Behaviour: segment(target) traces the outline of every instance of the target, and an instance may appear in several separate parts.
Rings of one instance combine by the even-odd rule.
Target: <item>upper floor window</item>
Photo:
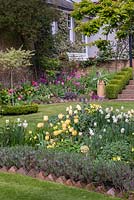
[[[67,26],[70,30],[71,28],[71,17],[69,13],[67,16]]]

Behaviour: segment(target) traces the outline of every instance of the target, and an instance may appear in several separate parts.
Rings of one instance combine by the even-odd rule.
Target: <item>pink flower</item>
[[[79,86],[80,86],[80,82],[73,82],[74,85]]]
[[[18,100],[22,100],[22,96],[20,96],[22,95],[18,96]]]
[[[71,77],[69,76],[68,75],[67,80],[71,80]]]
[[[15,91],[13,89],[9,89],[8,92],[10,94],[11,94]]]
[[[38,86],[38,83],[36,81],[32,81],[32,86]]]

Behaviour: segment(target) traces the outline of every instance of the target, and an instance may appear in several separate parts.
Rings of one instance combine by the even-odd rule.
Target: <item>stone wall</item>
[[[35,80],[35,75],[33,71],[35,71],[31,68],[33,67],[29,67],[27,68],[23,68],[16,70],[14,70],[13,75],[13,80],[14,86],[21,84],[23,82],[31,81]],[[0,84],[2,84],[2,88],[9,87],[10,87],[10,71],[8,70],[0,70]]]
[[[117,61],[117,65],[115,61],[110,61],[106,63],[102,64],[101,63],[101,67],[103,67],[109,71],[110,72],[116,71],[120,71],[121,69],[125,67],[129,67],[130,65],[129,64],[129,60],[119,60],[121,61]],[[134,67],[134,58],[133,60],[133,69]]]

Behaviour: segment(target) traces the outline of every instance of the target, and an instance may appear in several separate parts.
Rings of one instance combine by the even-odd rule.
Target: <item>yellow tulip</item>
[[[58,116],[59,119],[62,119],[64,116],[61,112]]]
[[[74,128],[72,126],[70,129],[69,127],[69,132],[75,131],[74,130]]]
[[[81,110],[81,106],[79,105],[76,106],[77,110],[81,111],[79,110]]]
[[[63,127],[63,131],[66,131],[68,129],[65,127]]]
[[[58,131],[54,131],[53,134],[55,136],[57,136],[59,134]]]
[[[89,149],[90,148],[86,145],[84,145],[80,147],[81,154],[82,153],[88,153]]]
[[[48,116],[45,116],[43,117],[44,121],[48,121]]]
[[[78,119],[74,119],[74,123],[76,124],[80,121]]]
[[[67,126],[66,122],[65,124],[64,122],[62,125],[62,128],[66,128]]]
[[[77,135],[77,131],[75,130],[73,131],[72,132],[72,136],[76,136]]]
[[[71,110],[69,110],[69,115],[72,115],[73,113],[73,111]]]
[[[29,134],[32,134],[32,132],[33,131],[29,130]]]
[[[44,123],[38,123],[37,126],[37,128],[42,128],[44,125]]]
[[[45,140],[48,141],[50,137],[47,135],[46,137],[45,135]]]
[[[71,121],[68,119],[65,121],[66,126],[67,125],[69,125]]]
[[[34,136],[34,140],[38,139],[37,138],[37,136]]]

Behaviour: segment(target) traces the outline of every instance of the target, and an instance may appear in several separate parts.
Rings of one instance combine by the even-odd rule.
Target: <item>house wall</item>
[[[116,43],[115,34],[114,32],[110,34],[109,34],[107,38],[105,37],[107,36],[103,35],[103,31],[101,28],[100,31],[96,34],[91,36],[91,38],[90,36],[88,40],[89,42],[89,48],[88,46],[89,50],[88,48],[89,53],[88,54],[89,58],[95,58],[96,57],[99,50],[98,49],[96,46],[91,46],[91,44],[97,40],[101,39],[104,40],[108,39],[109,40],[112,42]]]
[[[87,58],[94,58],[96,57],[98,52],[98,48],[97,47],[92,45],[93,42],[100,39],[106,39],[106,37],[107,36],[103,35],[102,31],[103,32],[101,28],[100,30],[97,34],[90,36],[92,37],[87,37],[86,35],[85,40],[86,46],[85,50],[86,48],[86,53],[85,51]],[[107,39],[113,42],[116,42],[115,38],[115,34],[113,33],[111,34],[109,34]],[[82,0],[73,0],[73,2],[79,2]],[[91,0],[94,2],[98,2],[98,0]],[[89,19],[88,18],[86,19],[85,20],[85,21]],[[86,45],[89,44],[89,46]]]

